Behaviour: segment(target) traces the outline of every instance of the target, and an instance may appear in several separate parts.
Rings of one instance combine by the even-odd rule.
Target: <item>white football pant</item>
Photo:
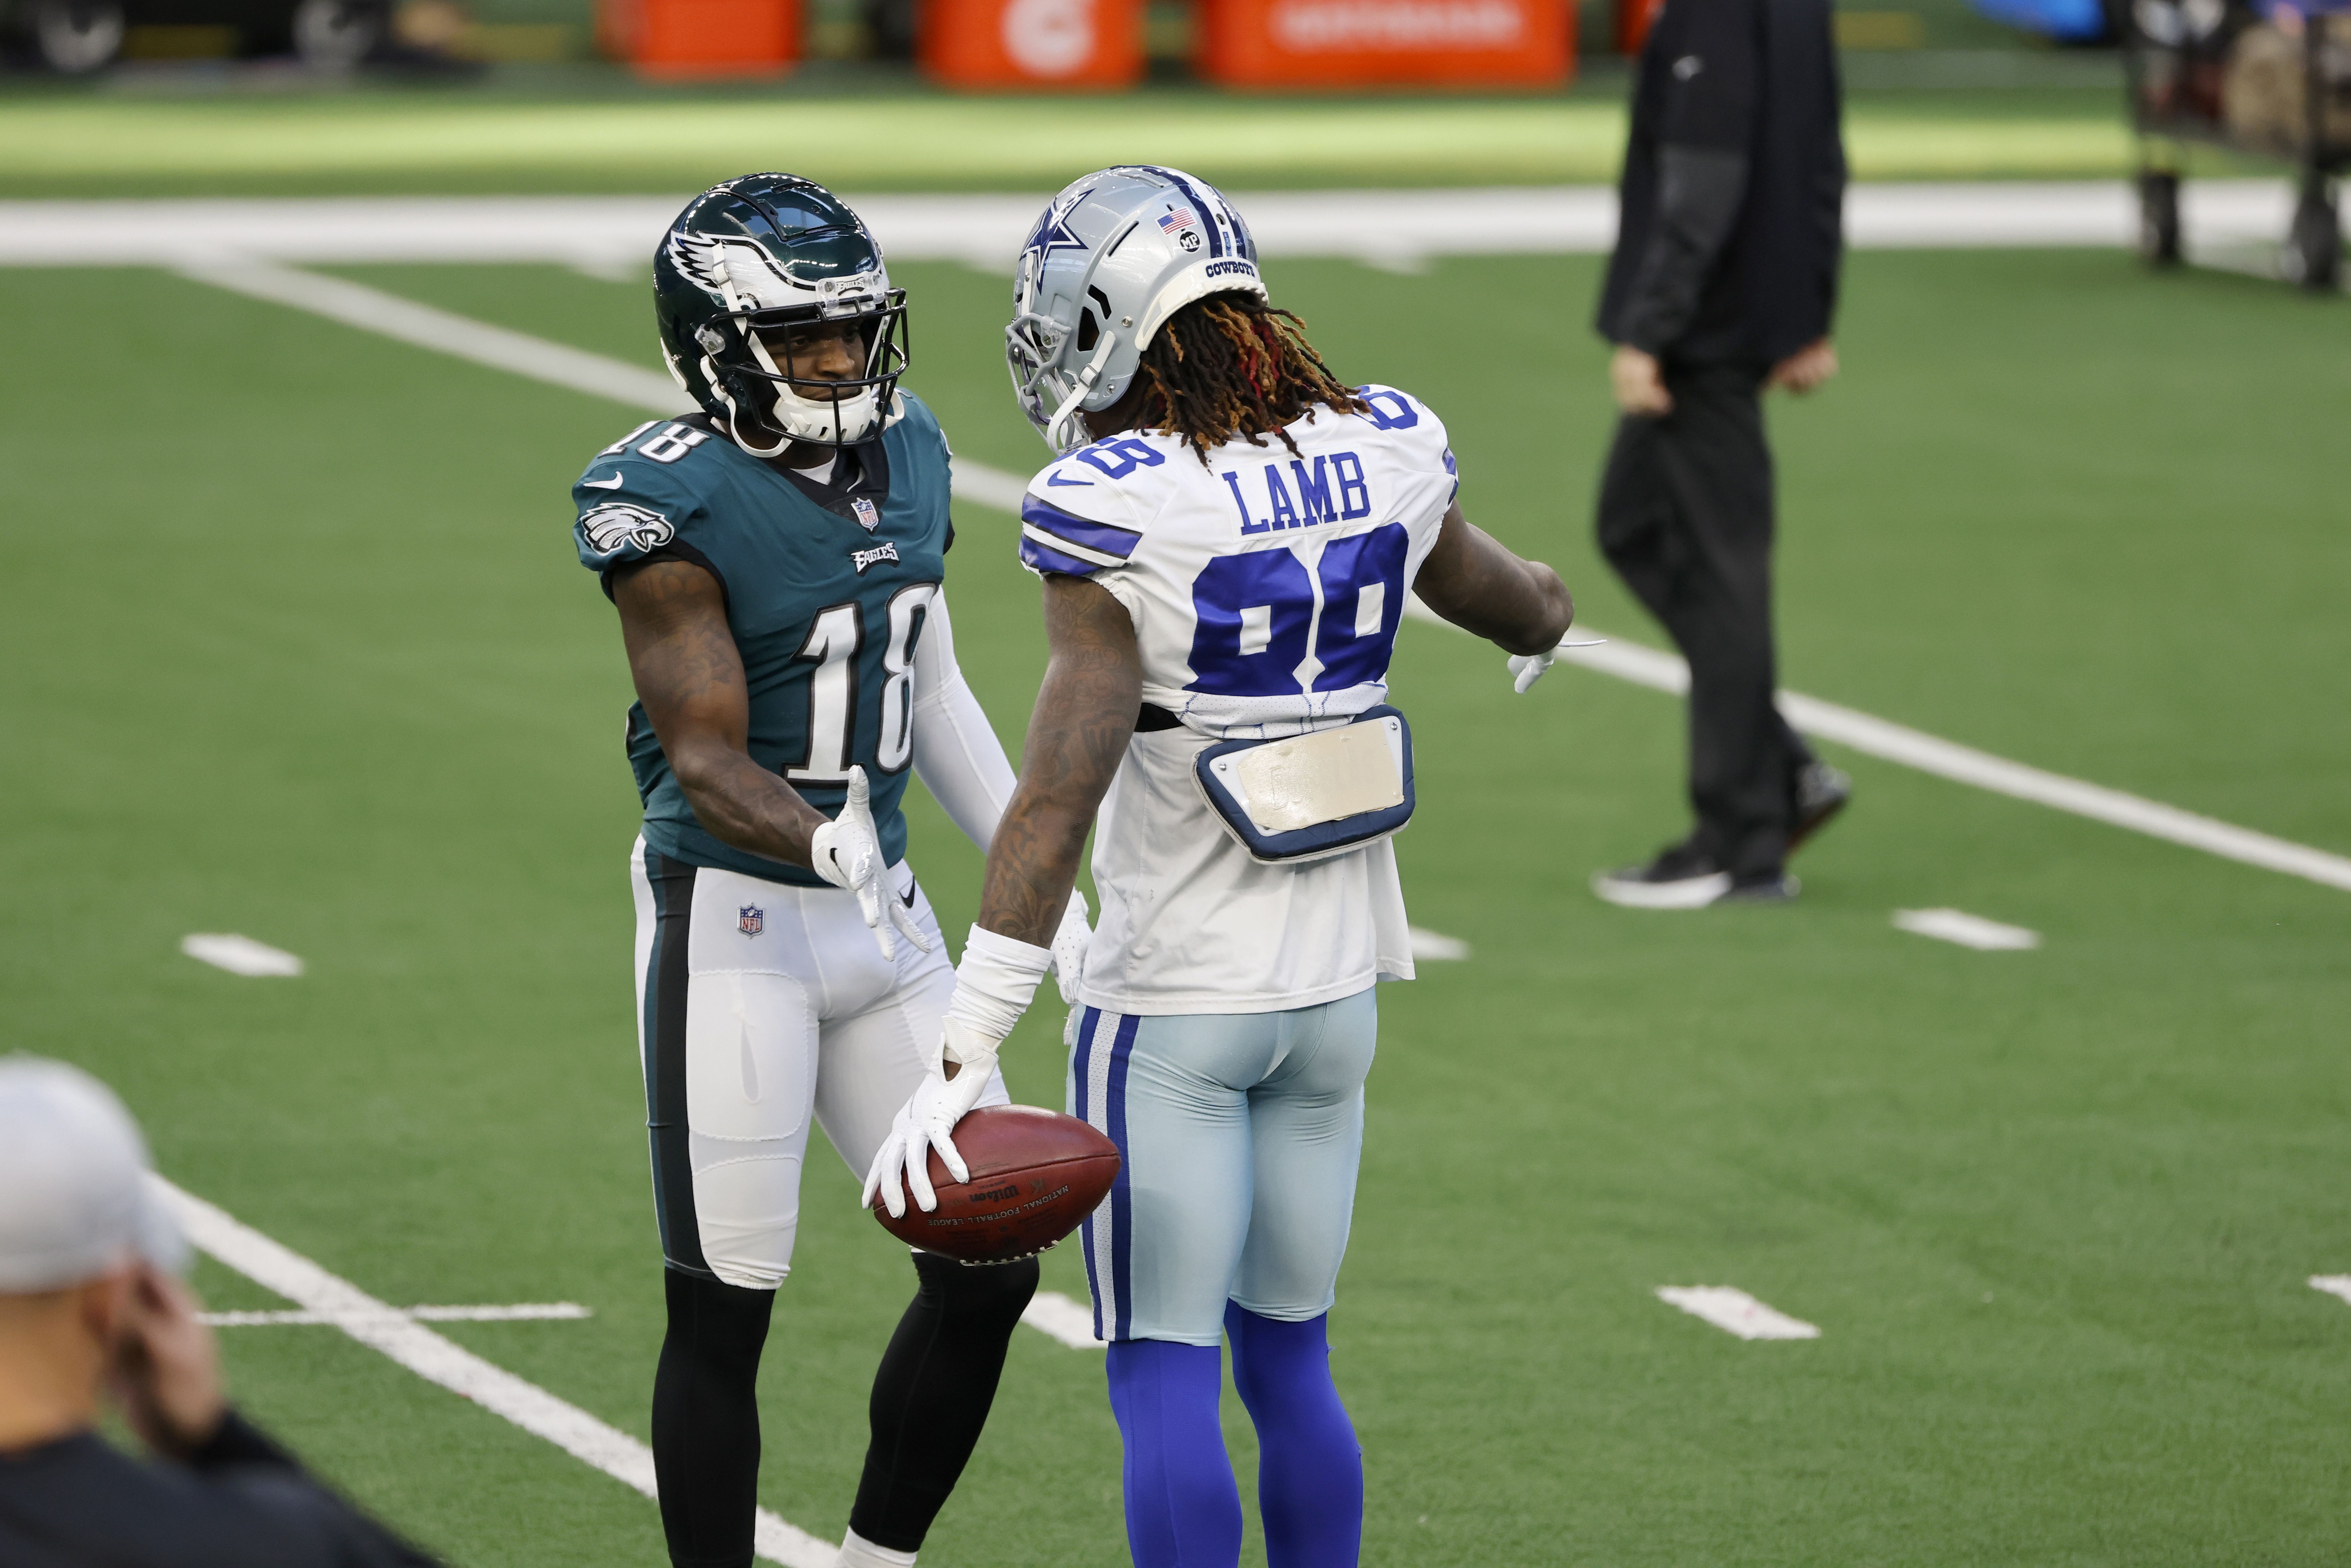
[[[895,960],[885,960],[849,890],[801,887],[666,859],[638,841],[632,852],[640,1054],[646,1089],[656,1209],[667,1264],[746,1289],[774,1290],[789,1271],[798,1220],[800,1178],[812,1117],[861,1182],[898,1112],[924,1077],[923,1054],[935,1047],[955,977],[935,916],[905,862],[892,867],[888,878],[933,945],[926,954],[901,937]],[[1009,1102],[999,1073],[978,1102],[983,1106]]]

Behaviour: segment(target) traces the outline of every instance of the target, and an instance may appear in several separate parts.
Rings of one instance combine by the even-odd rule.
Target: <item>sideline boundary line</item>
[[[463,1348],[425,1325],[159,1176],[150,1176],[194,1245],[225,1265],[327,1322],[361,1344],[552,1444],[653,1500],[658,1497],[650,1448],[578,1407]],[[756,1520],[755,1550],[759,1556],[789,1568],[834,1568],[839,1550],[761,1508]]]
[[[1914,769],[2102,822],[2252,866],[2351,892],[2351,859],[2122,791],[2020,763],[1802,693],[1782,690],[1778,696],[1786,717],[1801,731]],[[264,301],[288,306],[416,346],[661,414],[679,413],[687,396],[664,376],[627,363],[406,299],[357,283],[267,262],[225,257],[175,268],[181,276]],[[1668,693],[1687,692],[1687,668],[1678,656],[1627,643],[1561,648],[1560,660]],[[1015,474],[960,459],[952,470],[956,497],[1017,515],[1027,482]],[[1415,618],[1449,626],[1413,595],[1405,609]]]
[[[386,263],[532,263],[566,266],[614,282],[641,280],[681,198],[676,195],[347,196],[0,201],[0,267],[114,267],[258,258],[296,266]],[[1389,271],[1417,272],[1440,256],[1605,254],[1619,227],[1613,183],[1230,193],[1247,214],[1260,256],[1342,258]],[[2128,180],[1860,182],[1847,188],[1844,235],[1852,249],[2128,247],[2137,232],[2138,204]],[[847,193],[893,262],[951,262],[1006,277],[1050,191],[1019,193]],[[2193,179],[2180,189],[2185,225],[2199,254],[2250,245],[2273,250],[2295,207],[2291,182],[2275,178]],[[1383,214],[1377,225],[1360,221],[1368,210]]]

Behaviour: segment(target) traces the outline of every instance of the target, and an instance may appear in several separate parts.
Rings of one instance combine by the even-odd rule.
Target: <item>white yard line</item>
[[[2307,1283],[2314,1289],[2335,1296],[2351,1304],[2351,1275],[2322,1275],[2310,1277]]]
[[[585,1319],[592,1315],[588,1308],[574,1302],[497,1305],[422,1305],[404,1309],[386,1308],[392,1316],[421,1322],[496,1322]],[[201,1314],[203,1322],[216,1327],[316,1325],[341,1327],[352,1320],[350,1315],[308,1310],[220,1311]]]
[[[691,411],[693,401],[664,373],[449,312],[346,280],[255,259],[191,262],[178,269],[191,278],[267,302],[291,307],[419,347],[657,413]]]
[[[0,202],[0,266],[187,266],[244,256],[296,264],[554,262],[617,279],[640,278],[681,197],[661,196],[287,198]],[[1236,193],[1263,256],[1352,258],[1391,270],[1413,271],[1439,256],[1599,254],[1613,247],[1617,224],[1615,192],[1604,185],[1412,190],[1343,190]],[[1844,218],[1848,243],[1857,248],[2126,247],[2135,240],[2138,209],[2130,184],[2120,181],[1860,183],[1849,187]],[[850,198],[894,261],[956,261],[1007,274],[1048,193],[1028,194],[888,194]],[[2284,180],[2189,180],[2183,184],[2184,227],[2199,249],[2250,242],[2273,246],[2285,235],[2294,196]]]
[[[1671,1305],[1747,1341],[1817,1339],[1822,1333],[1817,1326],[1784,1314],[1736,1288],[1724,1286],[1660,1287],[1656,1294]]]
[[[198,934],[183,936],[180,948],[183,955],[228,972],[247,977],[295,977],[304,974],[304,963],[298,956],[237,934]]]
[[[258,1284],[332,1322],[341,1332],[420,1375],[474,1402],[653,1499],[657,1493],[652,1454],[648,1447],[567,1402],[475,1354],[216,1207],[158,1176],[153,1179],[195,1246]],[[755,1535],[758,1555],[789,1568],[834,1568],[839,1550],[761,1509]]]
[[[2236,861],[2351,892],[2351,859],[2138,797],[2015,762],[1800,693],[1783,691],[1779,699],[1790,721],[1807,733],[1928,773],[2108,823]],[[681,413],[688,400],[664,377],[635,366],[415,303],[359,284],[262,262],[217,259],[182,269],[185,276],[256,298],[308,311],[419,346],[658,413]],[[1677,655],[1609,641],[1595,646],[1562,646],[1561,660],[1670,693],[1687,690],[1687,669]],[[1016,511],[1027,486],[1019,476],[967,460],[956,461],[954,480],[956,497],[977,505]],[[1408,614],[1447,625],[1415,597],[1407,597]]]
[[[2121,791],[2016,762],[1802,693],[1782,689],[1777,699],[1789,722],[1803,732],[1914,769],[2113,825],[2257,867],[2351,892],[2351,859]],[[1680,656],[1612,640],[1593,647],[1562,645],[1558,659],[1674,695],[1687,691],[1687,670]],[[1450,626],[1413,595],[1406,601],[1406,614],[1437,625]]]
[[[2041,936],[2032,930],[1990,920],[1949,907],[1917,910],[1896,910],[1890,923],[1899,930],[1983,951],[2032,950],[2042,945]]]
[[[1022,1322],[1071,1347],[1082,1350],[1102,1349],[1102,1343],[1094,1337],[1092,1308],[1090,1304],[1056,1291],[1038,1291],[1022,1314]]]
[[[1782,690],[1779,696],[1783,714],[1799,730],[1915,769],[2100,821],[2251,865],[2351,892],[2351,859],[2128,793],[2019,763],[1806,695]]]

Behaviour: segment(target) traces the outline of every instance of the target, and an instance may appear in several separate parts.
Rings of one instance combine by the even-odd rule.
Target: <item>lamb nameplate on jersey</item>
[[[1204,795],[1225,825],[1254,860],[1268,863],[1319,860],[1352,851],[1402,830],[1412,815],[1415,801],[1410,729],[1398,709],[1382,704],[1343,726],[1276,740],[1233,740],[1208,747],[1196,758],[1194,773]]]

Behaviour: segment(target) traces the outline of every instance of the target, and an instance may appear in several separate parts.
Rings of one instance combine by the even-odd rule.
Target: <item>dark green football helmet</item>
[[[671,373],[745,452],[762,457],[775,456],[794,442],[848,446],[873,437],[896,417],[896,384],[908,365],[904,291],[891,288],[880,248],[857,214],[822,186],[795,175],[771,172],[746,175],[716,186],[693,201],[672,224],[654,257],[655,305],[661,341]],[[841,344],[845,327],[852,374],[813,371],[811,343]]]

